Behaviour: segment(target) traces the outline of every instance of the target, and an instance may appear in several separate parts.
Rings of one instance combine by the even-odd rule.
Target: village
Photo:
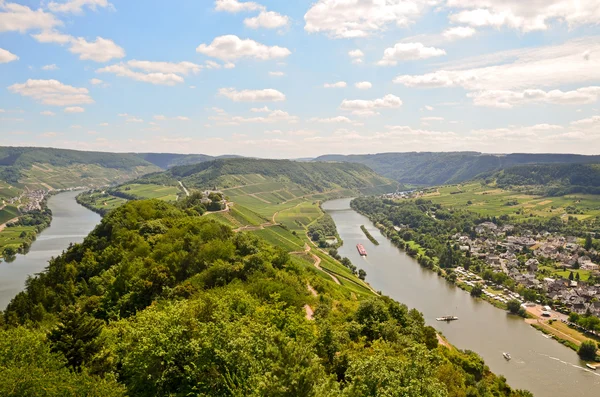
[[[475,228],[475,236],[458,233],[452,237],[459,249],[472,258],[483,260],[494,273],[503,273],[517,285],[534,290],[550,299],[555,310],[565,314],[573,313],[600,316],[600,284],[591,285],[580,278],[580,274],[587,274],[595,280],[600,279],[600,266],[590,258],[598,258],[599,253],[593,248],[585,249],[578,238],[570,236],[561,236],[549,233],[535,234],[528,231],[523,232],[518,236],[512,235],[515,229],[513,225],[499,226],[491,222],[485,222]],[[505,287],[487,281],[497,290],[502,292],[497,294],[484,290],[484,294],[490,299],[505,303],[510,299],[516,299],[523,303],[526,299]],[[457,268],[456,271],[459,281],[471,286],[485,283],[481,277],[463,268]]]
[[[7,200],[5,200],[5,204],[14,205],[18,207],[21,213],[25,213],[37,210],[42,210],[42,203],[47,196],[49,192],[46,190],[33,190],[31,191],[24,191],[19,195],[11,198]]]

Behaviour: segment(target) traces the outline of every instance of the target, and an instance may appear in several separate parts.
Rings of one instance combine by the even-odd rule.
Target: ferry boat
[[[504,351],[503,356],[507,361],[510,361],[512,357],[511,356],[509,353],[505,352]]]
[[[439,317],[435,319],[438,321],[453,321],[458,320],[458,317],[454,316],[442,316],[444,317]]]
[[[585,365],[590,369],[595,371],[595,370],[598,368],[594,366],[588,363],[588,364]]]
[[[358,251],[361,256],[367,256],[367,253],[363,245],[361,244],[357,244],[357,246],[356,246]]]

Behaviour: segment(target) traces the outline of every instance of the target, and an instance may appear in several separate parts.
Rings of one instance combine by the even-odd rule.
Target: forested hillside
[[[306,190],[319,192],[336,188],[359,189],[381,186],[394,189],[396,183],[378,175],[366,166],[355,164],[309,163],[286,160],[269,160],[240,158],[238,159],[223,159],[186,166],[175,167],[163,173],[148,175],[140,179],[141,182],[168,184],[176,184],[179,180],[189,187],[201,189],[215,187],[223,189],[269,181],[284,183],[293,183]],[[244,175],[251,175],[258,176],[259,180],[255,181],[247,181]]]
[[[367,165],[379,174],[405,184],[428,185],[438,185],[461,182],[472,179],[485,172],[496,171],[520,164],[549,163],[600,163],[600,156],[588,156],[565,154],[513,154],[501,155],[485,154],[474,152],[451,152],[445,153],[423,152],[412,152],[408,153],[387,153],[364,155],[327,155],[319,157],[315,161],[327,161],[361,163]]]
[[[553,196],[558,196],[573,193],[577,193],[600,194],[600,164],[567,164],[553,165],[545,164],[543,165],[528,165],[512,167],[500,172],[495,175],[497,185],[503,188],[515,188],[524,187],[539,194],[543,194]]]
[[[141,153],[135,155],[163,169],[171,168],[176,166],[189,165],[222,158],[236,158],[241,156],[228,155],[220,156],[212,156],[201,154],[181,154],[159,153]]]
[[[318,271],[312,266],[248,233],[235,233],[229,228],[194,212],[193,208],[177,207],[158,200],[132,201],[108,214],[83,243],[72,246],[67,252],[51,261],[47,271],[27,281],[26,291],[19,294],[3,313],[0,334],[0,395],[13,396],[126,396],[403,396],[407,397],[480,396],[531,396],[528,392],[512,391],[503,378],[493,375],[476,354],[440,345],[435,330],[425,325],[422,314],[386,297],[366,296],[358,297],[341,286],[317,275]]]
[[[22,188],[26,187],[31,190],[52,188],[57,189],[89,185],[104,185],[114,183],[121,183],[148,173],[159,171],[158,167],[132,154],[124,154],[97,152],[87,152],[61,149],[26,147],[0,147],[0,180],[17,187]]]

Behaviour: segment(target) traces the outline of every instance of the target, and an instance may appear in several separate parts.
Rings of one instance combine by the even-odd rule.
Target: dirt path
[[[181,181],[178,181],[179,184],[185,193],[188,197],[190,196],[189,192],[186,187],[185,187]]]
[[[308,290],[311,294],[311,295],[315,297],[318,296],[317,291],[309,284],[307,284],[307,288]]]
[[[314,320],[314,312],[312,308],[307,304],[304,307],[304,308],[306,315],[307,316],[305,316],[307,320]]]
[[[20,219],[17,217],[10,220],[3,224],[0,224],[0,232],[4,230],[7,226],[9,224],[17,221]]]
[[[446,347],[446,348],[450,349],[452,348],[450,344],[443,338],[442,339],[441,335],[436,333],[436,338],[437,336],[438,342],[439,344]]]
[[[578,340],[567,334],[563,333],[563,332],[552,327],[551,327],[538,319],[528,319],[524,321],[530,325],[535,324],[537,324],[547,331],[551,333],[552,334],[559,334],[565,338],[568,339],[574,343],[579,346],[582,342]]]

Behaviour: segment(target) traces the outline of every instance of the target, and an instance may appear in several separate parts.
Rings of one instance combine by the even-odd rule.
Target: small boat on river
[[[505,352],[504,351],[503,356],[507,361],[510,361],[512,357],[511,357],[510,353]]]
[[[588,364],[585,365],[590,369],[595,371],[595,370],[598,368],[594,366],[588,363]]]
[[[357,246],[356,246],[358,251],[361,256],[367,256],[367,253],[363,245],[361,244],[357,244]]]
[[[458,320],[458,317],[454,316],[442,316],[444,317],[439,317],[435,319],[438,321],[448,321],[446,322]]]

